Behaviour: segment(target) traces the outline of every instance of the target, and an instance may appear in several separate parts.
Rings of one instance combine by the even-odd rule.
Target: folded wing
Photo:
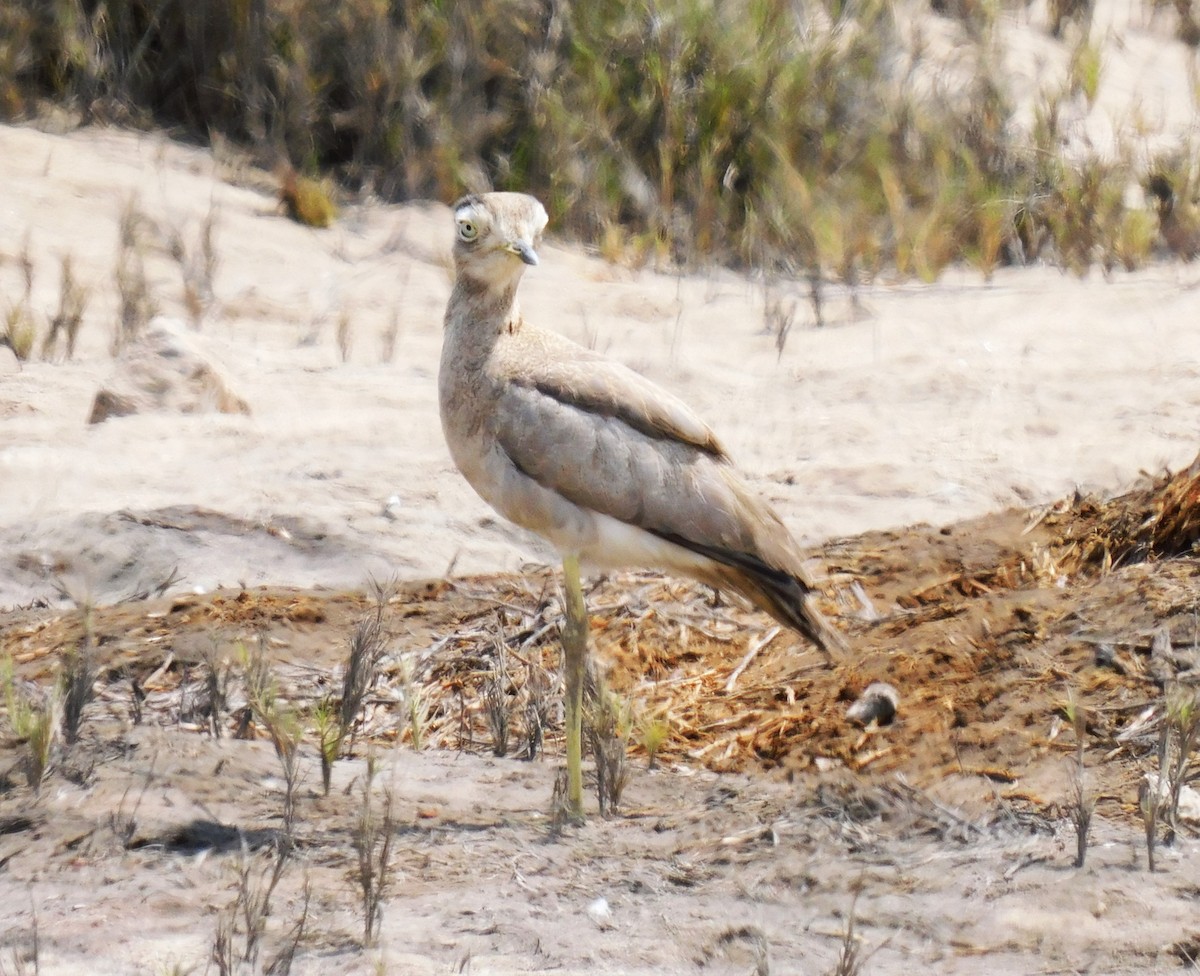
[[[827,648],[839,640],[809,602],[811,587],[792,536],[772,509],[749,489],[732,465],[712,430],[684,403],[628,368],[551,337],[543,356],[522,349],[521,365],[500,384],[502,402],[493,413],[496,441],[521,473],[584,509],[617,519],[703,557],[704,571],[687,570],[713,585],[734,588],[770,614]]]

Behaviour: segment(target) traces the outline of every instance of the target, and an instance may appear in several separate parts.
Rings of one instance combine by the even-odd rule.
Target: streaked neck
[[[446,328],[456,327],[471,334],[477,341],[488,336],[497,336],[504,332],[514,332],[520,327],[521,321],[516,293],[520,278],[519,274],[503,284],[484,282],[464,273],[459,269],[447,307],[445,321]]]

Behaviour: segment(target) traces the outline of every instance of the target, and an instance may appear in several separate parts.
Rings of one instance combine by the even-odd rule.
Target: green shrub
[[[253,147],[263,164],[334,176],[351,191],[367,187],[388,199],[453,198],[466,189],[524,189],[547,201],[559,231],[600,243],[606,255],[635,260],[713,261],[856,283],[884,267],[931,280],[951,261],[969,261],[987,274],[998,264],[1041,256],[1077,269],[1135,262],[1144,226],[1128,218],[1121,200],[1129,167],[1064,163],[1056,117],[1070,90],[1045,101],[1030,145],[1019,142],[996,48],[994,2],[943,2],[933,8],[956,19],[974,61],[973,77],[951,91],[916,94],[920,50],[910,50],[886,1],[674,0],[545,4],[536,0],[481,0],[472,4],[394,0],[216,0],[195,4],[142,0],[14,0],[0,9],[0,112],[30,115],[43,97],[73,103],[82,118],[164,125],[205,139],[215,131]],[[1083,39],[1076,47],[1068,87],[1094,100],[1102,78],[1100,50]]]

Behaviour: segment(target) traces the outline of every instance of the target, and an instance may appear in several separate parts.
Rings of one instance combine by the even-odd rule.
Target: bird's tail
[[[729,566],[728,584],[781,623],[797,631],[815,643],[830,656],[846,655],[848,648],[842,636],[815,606],[815,593],[806,582],[783,571],[762,565],[752,569],[745,566]]]
[[[785,570],[775,568],[756,556],[710,546],[671,536],[662,536],[677,544],[714,561],[704,580],[720,588],[733,589],[759,608],[815,643],[830,656],[844,655],[849,651],[844,639],[815,606],[815,594],[811,586],[801,577]]]

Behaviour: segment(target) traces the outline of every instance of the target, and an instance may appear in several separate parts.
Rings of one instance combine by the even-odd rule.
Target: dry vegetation
[[[1140,863],[1163,873],[1161,850],[1196,829],[1180,805],[1194,778],[1199,709],[1192,677],[1200,666],[1197,548],[1200,543],[1200,459],[1192,467],[1114,499],[1073,497],[1046,508],[1002,513],[959,525],[875,533],[825,544],[826,604],[855,648],[854,658],[834,665],[754,614],[715,601],[698,587],[641,574],[602,581],[590,592],[591,636],[605,668],[589,680],[593,808],[623,820],[622,791],[655,763],[679,774],[702,767],[805,779],[784,813],[721,838],[717,850],[740,850],[816,817],[853,845],[876,844],[881,832],[937,837],[940,844],[983,843],[998,830],[1050,835],[1060,823],[1075,827],[1074,866],[1084,870],[1094,815],[1109,824],[1144,825]],[[152,759],[143,783],[130,780],[105,829],[126,852],[154,843],[216,850],[233,872],[232,898],[216,919],[211,957],[219,972],[244,972],[261,963],[279,973],[332,938],[367,948],[379,938],[398,849],[415,871],[421,823],[440,814],[420,804],[405,823],[396,820],[394,784],[378,786],[377,757],[383,749],[437,747],[499,757],[508,780],[541,752],[562,753],[558,657],[561,594],[552,573],[516,577],[400,584],[347,594],[262,589],[150,598],[107,607],[13,612],[0,628],[5,694],[0,823],[18,837],[44,823],[49,780],[92,789],[116,756],[133,754],[141,725],[168,730],[178,743],[226,736],[267,740],[275,755],[278,787],[259,787],[257,819],[163,827],[158,840],[139,824],[141,798],[157,776]],[[899,692],[895,721],[850,722],[847,710],[864,689],[886,676]],[[310,904],[357,902],[357,930],[311,933]],[[870,971],[851,904],[835,971]],[[706,953],[752,952],[765,959],[767,937],[719,937]],[[543,806],[542,837],[562,836],[549,791],[526,801]],[[710,876],[676,863],[671,882],[689,889]],[[217,792],[229,794],[219,770],[251,747],[233,742],[214,774]],[[331,794],[328,779],[345,762],[354,779]],[[286,911],[271,908],[285,887],[290,893]],[[308,875],[333,868],[313,889]]]
[[[1195,709],[1180,697],[1197,659],[1195,556],[1200,535],[1200,460],[1190,468],[1114,499],[1074,498],[1043,509],[1010,512],[954,527],[876,533],[826,544],[822,554],[831,571],[825,603],[855,647],[854,659],[834,666],[775,626],[759,633],[756,615],[712,600],[697,586],[643,573],[603,581],[589,594],[592,636],[606,670],[589,678],[588,740],[600,767],[601,810],[618,808],[625,755],[668,765],[700,764],[716,770],[823,770],[835,764],[870,773],[901,769],[925,785],[966,764],[968,751],[987,756],[984,774],[998,783],[1017,780],[1003,763],[1028,761],[1026,742],[1005,758],[984,744],[992,733],[1048,707],[1064,721],[1061,747],[1083,773],[1086,745],[1125,743],[1105,758],[1120,778],[1138,770],[1112,759],[1152,760],[1163,728],[1179,733],[1184,761],[1191,752]],[[135,721],[177,710],[176,721],[194,732],[264,737],[273,744],[286,776],[284,827],[290,830],[297,749],[321,757],[325,784],[336,761],[391,742],[532,758],[562,734],[556,708],[561,594],[549,570],[525,578],[393,585],[334,597],[274,590],[185,596],[66,613],[18,612],[5,625],[7,709],[11,730],[33,748],[23,715],[41,710],[74,714],[61,749],[71,749],[90,699],[78,689],[80,673],[96,677],[107,712]],[[900,686],[898,734],[873,721],[856,729],[844,714],[864,688],[887,675]],[[274,628],[324,633],[342,628],[343,660],[322,637],[321,665],[274,659],[266,651]],[[156,650],[164,634],[200,632],[241,663],[232,670],[214,650],[191,662]],[[50,762],[26,762],[24,779],[9,773],[8,784],[37,788]],[[1136,789],[1126,790],[1121,809],[1134,811]],[[1059,750],[1057,730],[1036,749]],[[1186,762],[1167,777],[1177,793]],[[48,755],[60,755],[55,725]],[[1051,800],[1022,797],[1039,808]]]

